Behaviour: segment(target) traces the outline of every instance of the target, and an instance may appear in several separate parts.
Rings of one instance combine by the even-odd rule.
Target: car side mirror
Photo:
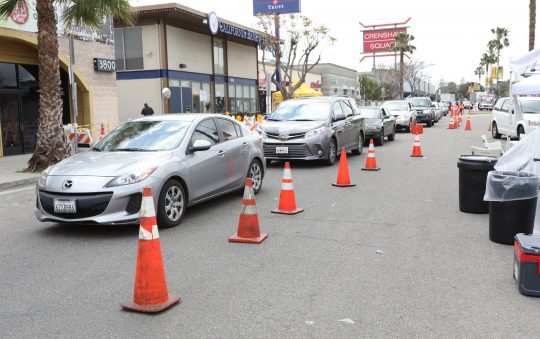
[[[211,148],[212,145],[211,144],[208,140],[195,140],[193,143],[193,144],[189,149],[192,153],[200,151],[205,151]]]
[[[333,117],[333,121],[338,122],[336,121],[341,121],[346,119],[346,116],[343,114],[335,115],[334,113]]]

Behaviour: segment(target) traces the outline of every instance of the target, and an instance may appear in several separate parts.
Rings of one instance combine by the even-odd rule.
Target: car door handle
[[[218,155],[222,157],[225,156],[226,152],[222,150],[219,150],[218,153]]]

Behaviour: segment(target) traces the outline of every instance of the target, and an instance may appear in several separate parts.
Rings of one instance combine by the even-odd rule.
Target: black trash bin
[[[489,213],[489,203],[484,201],[484,197],[486,186],[486,180],[488,173],[493,170],[498,158],[486,156],[465,155],[461,155],[458,159],[457,167],[459,168],[459,205],[460,211],[468,213],[485,214]]]
[[[532,234],[534,228],[538,191],[538,176],[532,173],[516,172],[500,172],[494,171],[489,174],[487,181],[486,194],[486,198],[489,202],[489,236],[491,241],[498,243],[511,245],[514,244],[514,236],[519,233]]]

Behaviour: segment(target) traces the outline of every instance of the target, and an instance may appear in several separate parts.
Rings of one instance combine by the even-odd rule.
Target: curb
[[[9,189],[21,186],[25,186],[37,183],[38,179],[39,181],[39,175],[38,177],[34,177],[23,179],[8,182],[2,183],[0,183],[0,191],[3,190]]]

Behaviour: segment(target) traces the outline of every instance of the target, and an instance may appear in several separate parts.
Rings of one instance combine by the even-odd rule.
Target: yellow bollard
[[[242,120],[241,116],[239,115],[237,115],[236,118],[237,121],[241,122]]]
[[[262,114],[258,114],[257,117],[257,121],[258,123],[262,123],[263,119],[263,115]]]
[[[227,115],[225,116],[230,116],[230,112],[227,111],[225,114]]]

